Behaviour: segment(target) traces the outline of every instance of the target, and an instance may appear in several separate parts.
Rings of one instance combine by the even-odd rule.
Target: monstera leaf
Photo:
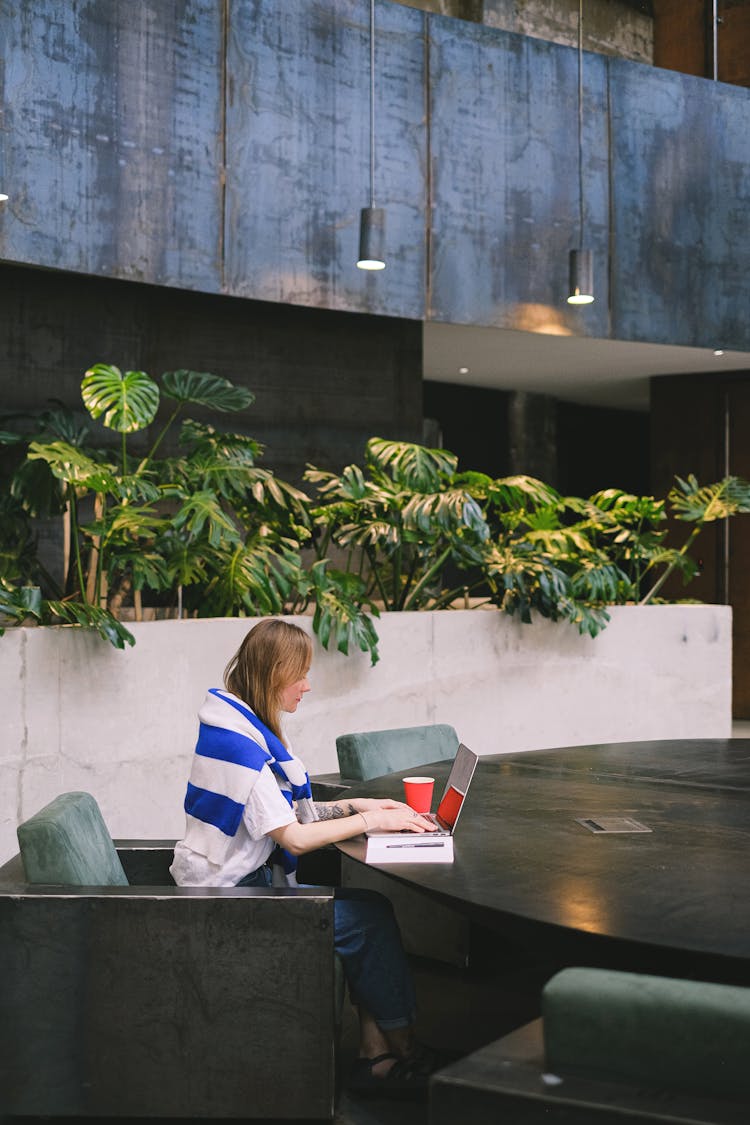
[[[366,455],[371,464],[390,475],[397,483],[411,489],[427,492],[438,491],[445,478],[456,471],[458,461],[457,456],[446,450],[427,448],[413,443],[387,440],[374,437],[367,442]]]
[[[167,396],[182,404],[192,404],[206,406],[218,411],[225,412],[239,411],[252,404],[255,396],[246,388],[237,386],[225,378],[208,373],[182,369],[162,374],[162,386]]]
[[[113,492],[116,487],[116,478],[110,466],[101,464],[81,450],[64,441],[57,441],[44,444],[34,441],[29,444],[28,455],[29,462],[40,460],[45,461],[56,478],[72,486],[90,489],[98,493]]]
[[[122,434],[136,432],[146,427],[154,420],[159,404],[159,389],[153,379],[144,371],[129,371],[124,374],[115,365],[97,364],[86,372],[81,385],[82,397],[87,410],[94,419],[101,419],[105,426]]]

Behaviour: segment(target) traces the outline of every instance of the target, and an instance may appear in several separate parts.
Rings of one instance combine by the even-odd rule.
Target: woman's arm
[[[359,812],[380,809],[408,808],[407,804],[388,798],[342,798],[335,801],[325,802],[315,802],[315,807],[319,820],[330,820],[353,815]]]
[[[371,801],[373,806],[366,811],[347,811],[327,819],[304,823],[294,822],[273,830],[269,834],[276,843],[292,854],[300,855],[330,843],[336,843],[353,837],[369,830],[390,831],[411,831],[417,833],[436,830],[434,825],[402,803],[385,800],[381,802]],[[351,803],[339,801],[325,804],[347,806]],[[366,799],[354,799],[351,804],[359,803]]]

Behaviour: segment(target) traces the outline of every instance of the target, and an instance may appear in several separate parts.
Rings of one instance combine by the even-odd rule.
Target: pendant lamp
[[[357,267],[364,270],[381,270],[385,268],[385,210],[374,205],[375,153],[375,0],[370,0],[370,189],[369,206],[361,209],[359,249]]]
[[[583,0],[579,0],[578,25],[578,187],[579,209],[579,247],[570,251],[569,258],[569,285],[567,301],[571,304],[578,305],[591,304],[594,300],[593,271],[593,258],[592,251],[583,247],[584,215],[583,154]]]

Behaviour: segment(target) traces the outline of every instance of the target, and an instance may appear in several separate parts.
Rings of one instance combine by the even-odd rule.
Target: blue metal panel
[[[452,322],[522,327],[529,306],[591,336],[750,348],[749,293],[750,91],[588,53],[584,57],[584,241],[595,253],[596,303],[576,313],[565,304],[568,251],[578,243],[577,51],[377,0],[375,202],[387,209],[388,268],[376,276],[356,270],[359,209],[369,202],[369,0],[181,0],[23,0],[0,7],[4,53],[0,177],[11,198],[0,217],[0,253],[5,260],[272,301]],[[226,134],[226,199],[221,197]]]
[[[595,336],[608,335],[608,207],[606,89],[606,60],[598,55],[584,54],[584,236],[594,253],[597,302],[575,315],[567,307],[568,251],[579,244],[577,51],[537,40],[435,17],[430,21],[431,147],[434,190],[432,276],[429,316],[440,321],[517,327],[526,304],[544,305],[564,323]]]
[[[221,5],[212,0],[24,0],[2,6],[2,35],[5,45],[3,179],[10,197],[0,228],[0,253],[5,259],[109,276],[215,291],[221,287],[219,262],[222,38]]]
[[[226,258],[227,291],[235,294],[268,300],[421,318],[424,311],[425,181],[426,143],[423,13],[381,0],[376,6],[375,200],[386,209],[386,270],[376,276],[356,269],[360,210],[369,203],[370,103],[368,0],[254,0],[233,0],[230,6],[228,60]]]
[[[611,61],[613,217],[615,243],[613,305],[613,336],[622,339],[746,349],[750,346],[750,222],[750,90],[634,64]]]

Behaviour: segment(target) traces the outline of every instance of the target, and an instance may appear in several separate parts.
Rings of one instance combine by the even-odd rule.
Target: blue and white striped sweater
[[[282,794],[303,822],[317,819],[308,775],[303,764],[261,721],[248,706],[231,693],[211,688],[198,714],[200,726],[184,805],[187,816],[185,844],[214,863],[223,864],[231,841],[240,825],[244,809],[263,766],[267,764],[274,774]],[[284,870],[289,874],[296,868],[296,859],[285,852]]]

